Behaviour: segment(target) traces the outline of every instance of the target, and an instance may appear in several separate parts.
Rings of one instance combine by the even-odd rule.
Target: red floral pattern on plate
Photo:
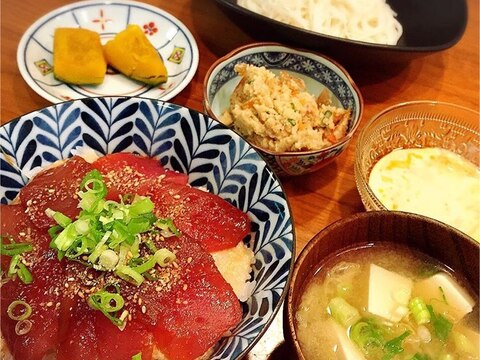
[[[148,35],[153,35],[158,32],[158,28],[156,26],[154,22],[149,22],[143,25],[143,27],[144,33]]]

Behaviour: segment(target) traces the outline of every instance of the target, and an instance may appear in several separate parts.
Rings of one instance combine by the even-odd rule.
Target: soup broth
[[[464,281],[459,281],[449,269],[427,256],[396,245],[388,244],[352,248],[326,260],[306,285],[295,316],[298,337],[305,359],[390,360],[479,359],[478,297],[468,290]]]

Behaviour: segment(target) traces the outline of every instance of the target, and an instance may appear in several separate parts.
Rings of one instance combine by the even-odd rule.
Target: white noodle
[[[239,5],[255,12],[285,23],[320,33],[348,39],[381,44],[395,45],[402,34],[402,27],[396,18],[396,14],[384,0],[238,0]]]

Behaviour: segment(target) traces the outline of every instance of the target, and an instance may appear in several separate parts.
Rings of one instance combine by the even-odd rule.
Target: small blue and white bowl
[[[251,281],[253,290],[251,296],[243,305],[243,318],[230,336],[222,339],[216,347],[211,359],[239,359],[249,351],[264,333],[273,319],[286,295],[295,256],[295,234],[289,205],[281,185],[271,169],[257,152],[238,135],[215,120],[195,111],[176,105],[152,99],[116,97],[82,99],[58,104],[24,115],[0,127],[0,199],[3,204],[11,202],[29,179],[24,174],[31,174],[35,169],[72,156],[71,151],[79,147],[88,147],[101,154],[126,151],[157,158],[160,163],[167,168],[187,173],[192,186],[205,187],[248,214],[252,222],[253,235],[247,244],[255,254]]]
[[[234,70],[235,64],[244,63],[265,67],[275,73],[283,71],[304,81],[308,92],[316,97],[325,89],[329,90],[332,95],[332,104],[345,109],[350,108],[352,114],[347,130],[347,135],[337,143],[319,150],[296,152],[273,152],[251,144],[265,157],[267,161],[277,174],[281,176],[290,175],[300,175],[313,172],[329,163],[345,150],[358,126],[362,115],[363,107],[363,99],[359,90],[346,70],[339,64],[325,56],[311,52],[288,47],[277,43],[254,43],[236,49],[216,61],[210,68],[206,75],[204,82],[204,109],[212,117],[219,120],[222,114],[230,106],[230,97],[241,78]]]

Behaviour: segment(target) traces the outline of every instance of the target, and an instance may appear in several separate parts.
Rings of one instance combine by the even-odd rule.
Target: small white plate
[[[134,96],[166,100],[171,99],[187,86],[197,70],[199,58],[197,45],[192,35],[185,25],[168,13],[158,8],[143,3],[126,0],[106,1],[98,0],[76,2],[57,9],[38,19],[23,35],[17,51],[17,61],[21,74],[30,87],[41,96],[54,103],[87,97],[108,96]],[[103,43],[111,39],[119,32],[125,29],[128,24],[136,24],[143,28],[148,38],[163,58],[169,75],[166,83],[152,87],[130,79],[109,68],[102,84],[94,86],[77,86],[58,81],[53,75],[53,40],[54,30],[59,27],[76,27],[89,29],[98,32]]]

